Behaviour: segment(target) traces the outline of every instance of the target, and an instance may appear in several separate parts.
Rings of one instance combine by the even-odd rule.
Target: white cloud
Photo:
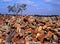
[[[46,2],[50,2],[52,0],[45,0]]]
[[[36,2],[29,0],[2,0],[3,2],[7,2],[16,1],[13,3],[19,3],[24,4],[22,3],[29,5],[29,6],[33,6],[36,7],[37,6]]]
[[[52,4],[60,5],[60,0],[43,0],[46,2]]]
[[[17,0],[17,3],[24,3],[31,6],[36,6],[38,5],[34,2],[30,0]]]
[[[9,2],[13,0],[11,0],[2,0],[5,2]]]

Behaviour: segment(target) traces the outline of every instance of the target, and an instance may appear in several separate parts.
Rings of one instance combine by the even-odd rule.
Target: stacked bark
[[[60,44],[60,16],[46,17],[30,16],[27,15],[23,16],[18,16],[4,15],[0,15],[0,44]]]

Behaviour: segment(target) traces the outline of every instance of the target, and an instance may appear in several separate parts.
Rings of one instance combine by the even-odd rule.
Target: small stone
[[[55,35],[53,35],[53,39],[56,41],[58,41],[58,37]]]
[[[7,26],[2,26],[2,30],[5,31],[6,31],[6,29],[10,28],[6,25]]]

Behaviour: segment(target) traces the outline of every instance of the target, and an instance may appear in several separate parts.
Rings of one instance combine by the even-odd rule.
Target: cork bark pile
[[[24,16],[20,16],[6,15],[0,15],[0,44],[60,44],[60,16],[46,17],[30,16],[26,15]]]

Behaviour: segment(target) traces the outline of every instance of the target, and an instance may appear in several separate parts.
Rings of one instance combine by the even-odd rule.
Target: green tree
[[[8,9],[9,12],[14,12],[17,16],[20,11],[22,16],[23,9],[24,10],[26,10],[26,4],[20,4],[22,5],[18,4],[13,4],[15,5],[11,6],[9,4]]]
[[[24,4],[23,4],[19,7],[21,7],[21,15],[22,15],[23,10],[26,10],[26,6],[28,5]]]

